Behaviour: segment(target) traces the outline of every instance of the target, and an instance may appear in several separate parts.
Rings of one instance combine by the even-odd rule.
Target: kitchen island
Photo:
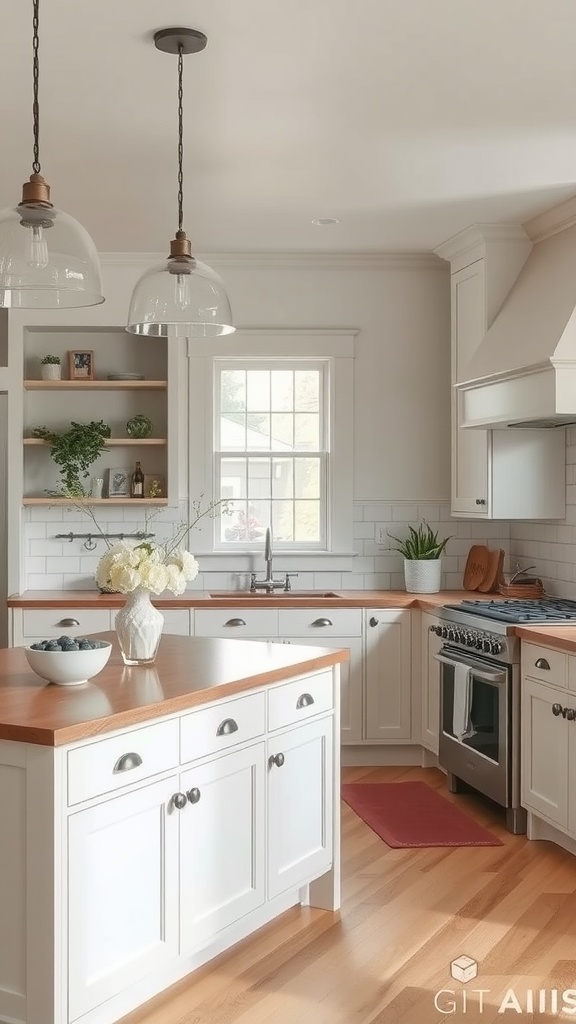
[[[0,651],[0,901],[0,1020],[33,1024],[110,1024],[292,906],[304,902],[331,912],[339,907],[339,666],[348,656],[345,650],[165,635],[154,667],[125,668],[116,647],[105,669],[89,683],[74,688],[48,685],[30,670],[20,647]]]

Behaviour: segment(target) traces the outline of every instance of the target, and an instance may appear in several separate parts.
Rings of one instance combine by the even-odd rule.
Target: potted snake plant
[[[417,529],[409,524],[408,529],[409,533],[407,538],[401,539],[388,534],[397,544],[396,550],[404,556],[404,574],[406,591],[410,593],[435,593],[441,590],[441,556],[445,549],[450,537],[440,540],[438,536],[438,531],[434,531],[427,522],[422,521]]]

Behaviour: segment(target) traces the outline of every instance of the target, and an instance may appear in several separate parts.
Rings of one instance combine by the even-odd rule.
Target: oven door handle
[[[491,683],[502,683],[506,681],[507,677],[506,671],[491,671],[484,666],[480,667],[480,663],[462,658],[457,660],[446,657],[435,653],[434,657],[437,661],[454,668],[457,664],[464,664],[473,671],[476,677]]]

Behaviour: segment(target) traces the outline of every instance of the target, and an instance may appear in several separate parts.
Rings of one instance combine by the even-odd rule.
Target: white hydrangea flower
[[[198,561],[187,551],[181,549],[167,556],[164,548],[148,541],[137,544],[129,541],[123,541],[111,547],[100,559],[94,576],[99,587],[106,587],[122,593],[129,593],[140,587],[157,595],[161,594],[164,590],[169,590],[178,596],[185,591],[187,581],[192,580],[197,576],[199,569]]]

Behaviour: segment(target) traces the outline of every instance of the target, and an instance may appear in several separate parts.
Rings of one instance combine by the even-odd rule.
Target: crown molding
[[[539,242],[576,224],[576,196],[564,202],[525,222],[524,227],[530,238],[535,242]]]
[[[515,243],[528,240],[527,232],[523,226],[518,224],[480,224],[471,226],[451,237],[439,245],[434,251],[441,259],[451,262],[490,242],[511,242]],[[479,251],[478,258],[483,254]]]
[[[253,253],[214,253],[210,254],[198,253],[197,257],[211,266],[224,267],[237,267],[290,269],[294,268],[363,270],[368,269],[431,269],[445,271],[445,266],[442,259],[430,252],[383,253],[361,252],[356,253],[288,252],[255,252]],[[156,253],[104,252],[99,254],[102,266],[125,266],[148,267],[166,259],[166,253]]]

